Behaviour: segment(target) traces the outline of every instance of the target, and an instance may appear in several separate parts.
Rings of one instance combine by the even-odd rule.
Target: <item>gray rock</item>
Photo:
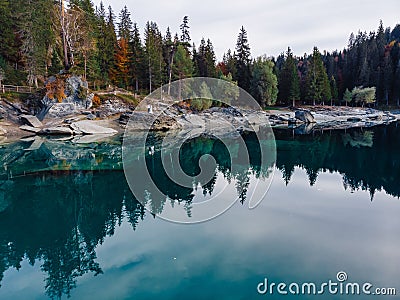
[[[96,115],[92,114],[89,114],[89,116],[88,114],[86,118],[89,120],[95,120],[96,119]]]
[[[122,114],[121,113],[119,120],[118,120],[121,125],[127,125],[131,116],[132,116],[132,112],[127,112]]]
[[[198,115],[192,114],[188,114],[190,115],[183,115],[181,120],[179,121],[178,122],[183,125],[189,127],[201,128],[205,127],[205,120]],[[183,120],[183,122],[180,121]]]
[[[90,93],[87,97],[84,102],[84,104],[86,108],[87,109],[88,109],[92,108],[93,104],[93,100],[95,95],[94,93]]]
[[[39,134],[50,135],[73,135],[73,131],[69,128],[68,127],[64,127],[58,126],[60,127],[53,127],[45,128],[39,132],[41,133]]]
[[[20,119],[28,125],[37,128],[41,128],[43,125],[36,116],[30,115],[22,115],[21,114]]]
[[[59,103],[53,99],[49,99],[49,96],[47,94],[41,101],[44,106],[48,108],[48,111],[41,112],[39,115],[42,117],[48,113],[52,117],[58,118],[63,117],[74,114],[82,110],[90,109],[93,104],[94,93],[88,93],[88,89],[87,82],[83,81],[80,77],[76,76],[71,76],[65,79],[61,78],[59,80],[65,80],[65,87],[64,91],[66,98]],[[52,82],[56,80],[55,78],[51,78]]]
[[[76,133],[91,134],[116,134],[117,132],[116,130],[98,125],[97,125],[95,121],[81,121],[73,123],[70,126],[72,130]]]
[[[295,118],[305,123],[314,123],[316,122],[313,115],[308,111],[304,110],[299,110],[295,112]]]
[[[25,125],[18,127],[22,130],[34,133],[37,133],[41,131],[41,129],[40,128],[36,128],[31,126]]]

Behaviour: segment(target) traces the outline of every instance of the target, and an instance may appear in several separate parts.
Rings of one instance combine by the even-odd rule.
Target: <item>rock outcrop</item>
[[[301,121],[307,124],[310,123],[316,123],[314,116],[312,115],[310,111],[304,110],[299,110],[295,112],[295,117],[296,119]]]
[[[74,114],[83,109],[88,109],[92,107],[93,103],[94,93],[89,93],[88,89],[87,82],[83,81],[81,77],[62,74],[63,75],[51,76],[45,83],[45,95],[40,101],[39,106],[39,110],[36,114],[39,120],[43,120],[47,116],[58,118]]]

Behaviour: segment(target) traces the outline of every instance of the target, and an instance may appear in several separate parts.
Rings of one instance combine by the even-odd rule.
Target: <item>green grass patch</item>
[[[3,93],[5,94],[0,93],[0,99],[4,99],[10,102],[19,102],[17,101],[23,102],[31,95],[26,93],[9,92]]]
[[[273,110],[277,110],[276,111],[282,110],[283,107],[275,106],[267,106],[263,109],[267,111]]]

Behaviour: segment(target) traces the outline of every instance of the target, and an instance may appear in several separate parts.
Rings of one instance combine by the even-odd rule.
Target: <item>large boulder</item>
[[[40,108],[41,108],[37,115],[40,120],[43,120],[47,114],[52,117],[59,118],[67,116],[92,107],[93,103],[94,94],[89,92],[87,82],[82,80],[82,78],[77,76],[61,75],[57,75],[57,77],[53,76],[48,79],[45,83],[46,89],[46,93],[41,101]]]
[[[295,112],[295,118],[305,123],[316,123],[314,116],[309,111],[305,110],[299,110]]]

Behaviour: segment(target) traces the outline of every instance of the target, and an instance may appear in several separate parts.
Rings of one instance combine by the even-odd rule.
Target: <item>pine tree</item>
[[[252,96],[255,98],[262,107],[266,107],[268,105],[275,105],[278,93],[278,83],[276,75],[273,72],[274,66],[273,62],[265,57],[258,57],[254,63],[250,88]]]
[[[175,62],[173,68],[174,79],[177,80],[183,79],[192,76],[193,72],[193,64],[190,56],[183,45],[179,44],[176,51],[175,56]]]
[[[149,90],[151,93],[154,87],[161,87],[163,79],[162,76],[162,71],[164,67],[164,63],[162,54],[163,48],[162,36],[160,32],[156,23],[152,22],[147,22],[145,30],[145,52],[147,68],[147,75],[149,87]]]
[[[32,0],[25,6],[25,13],[21,20],[22,52],[24,58],[25,66],[27,73],[27,81],[29,85],[34,85],[38,88],[38,80],[40,75],[46,74],[47,69],[50,59],[51,61],[50,50],[55,43],[55,39],[54,32],[51,30],[53,17],[52,14],[55,11],[47,9],[54,6],[52,0]]]
[[[2,0],[0,3],[0,26],[1,30],[0,31],[0,57],[2,57],[7,61],[13,62],[17,62],[17,60],[19,49],[18,45],[16,44],[15,37],[13,30],[13,20],[10,1],[6,0]]]
[[[188,16],[184,16],[182,24],[180,25],[181,33],[180,41],[186,48],[190,47],[190,43],[191,41],[189,29],[190,29],[189,24],[189,18]]]
[[[144,50],[142,45],[140,36],[139,29],[136,23],[134,23],[133,28],[132,37],[132,41],[130,47],[132,55],[131,56],[132,60],[131,61],[131,75],[135,85],[135,91],[139,91],[139,83],[143,80],[142,76],[145,72],[145,63]]]
[[[204,58],[205,62],[206,76],[204,77],[216,77],[216,56],[214,50],[214,48],[210,39],[209,40],[208,38],[207,43],[205,50],[205,56]]]
[[[174,56],[173,72],[173,76],[175,80],[180,80],[192,76],[193,72],[193,63],[191,58],[188,52],[185,47],[181,44],[178,44],[177,49]],[[181,81],[180,81],[179,94],[179,99],[182,99],[182,90]]]
[[[321,57],[321,55],[317,47],[314,47],[313,55],[312,56],[308,68],[306,82],[306,96],[308,101],[312,102],[313,105],[320,103],[324,104],[325,101],[331,101],[331,93],[329,80],[324,66]]]
[[[130,41],[131,43],[132,36],[131,34],[133,30],[133,26],[132,21],[130,17],[130,13],[126,5],[125,5],[123,9],[121,11],[119,15],[118,32],[119,39],[120,38],[122,38],[129,43]]]
[[[115,65],[115,54],[117,47],[117,39],[115,31],[114,19],[115,19],[113,11],[111,6],[109,6],[107,19],[106,30],[104,40],[104,47],[101,52],[103,53],[103,65],[100,67],[101,71],[108,75],[109,78],[112,77],[112,71]],[[102,71],[102,67],[104,68]]]
[[[332,75],[330,82],[331,92],[332,97],[331,98],[331,106],[333,106],[333,102],[336,102],[338,99],[338,90],[336,81],[334,76]]]
[[[349,103],[353,100],[353,96],[352,92],[349,91],[349,89],[346,89],[343,97],[343,100],[346,104],[347,107]]]
[[[249,92],[251,75],[250,68],[251,59],[250,57],[251,53],[250,52],[250,47],[248,42],[247,33],[243,26],[242,26],[239,34],[236,46],[236,54],[235,59],[236,63],[235,68],[236,66],[236,76],[239,86]]]
[[[300,86],[297,67],[296,62],[294,58],[290,48],[288,48],[286,55],[286,59],[284,62],[283,67],[279,75],[279,93],[278,97],[281,103],[285,103],[286,105],[290,105],[295,106],[295,102],[300,99]]]
[[[233,56],[230,49],[229,48],[226,54],[224,54],[223,61],[226,67],[226,72],[231,74],[233,79],[233,80],[237,81],[237,75],[236,62],[235,58],[236,54],[234,52]]]

